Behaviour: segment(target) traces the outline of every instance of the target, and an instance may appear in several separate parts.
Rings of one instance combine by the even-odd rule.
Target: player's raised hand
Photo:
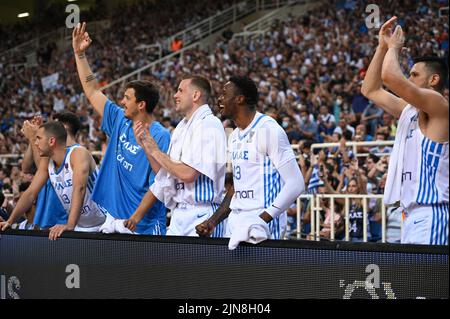
[[[79,24],[74,28],[72,36],[72,43],[73,49],[76,54],[80,54],[85,52],[84,51],[91,45],[92,41],[89,36],[88,32],[86,32],[86,23],[84,22],[81,24]]]
[[[21,131],[27,139],[31,142],[33,142],[35,138],[36,134],[37,131],[40,125],[36,125],[34,119],[31,121],[27,121],[29,120],[24,121]]]
[[[42,116],[37,115],[39,116],[34,116],[32,120],[31,119],[31,124],[32,124],[39,127],[39,126],[43,124],[44,121],[43,120]]]
[[[154,139],[150,136],[149,131],[149,124],[138,121],[134,124],[133,129],[135,137],[137,142],[142,148],[146,149],[151,152],[159,150],[159,148],[157,144]]]
[[[379,34],[379,45],[384,48],[388,48],[389,39],[391,38],[392,34],[392,27],[395,22],[398,18],[396,16],[392,16],[388,21],[384,23],[380,29]]]
[[[138,121],[136,122],[135,122],[133,126],[133,130],[137,143],[142,147],[144,147],[145,141],[147,137],[147,133],[142,122]]]
[[[404,44],[404,42],[405,40],[403,31],[400,25],[397,25],[394,32],[390,38],[388,43],[388,47],[391,48],[398,49],[396,50],[401,50]]]

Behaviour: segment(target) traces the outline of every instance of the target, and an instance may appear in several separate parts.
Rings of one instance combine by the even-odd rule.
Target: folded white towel
[[[110,233],[119,233],[132,234],[136,234],[124,226],[125,219],[116,219],[110,215],[108,214],[107,214],[105,222],[100,228],[99,230],[100,232],[109,234]]]
[[[135,234],[130,229],[126,228],[124,224],[125,220],[123,219],[116,219],[114,222],[114,229],[116,233],[131,234]]]
[[[228,246],[229,250],[234,250],[239,244],[239,243],[244,241],[249,243],[256,244],[268,239],[270,236],[270,231],[267,223],[262,219],[258,216],[253,215],[249,216],[243,213],[237,216],[236,225],[240,225],[233,229]]]
[[[115,220],[111,215],[107,214],[106,215],[106,219],[104,223],[101,226],[99,230],[99,232],[105,233],[110,234],[108,233],[113,233],[115,232],[114,227],[114,220]]]
[[[411,118],[417,114],[417,110],[412,106],[408,104],[403,110],[398,123],[398,126],[393,149],[390,155],[388,170],[384,196],[384,203],[387,205],[391,205],[400,200],[401,192],[401,187],[403,168],[403,162],[406,142],[406,138],[409,133],[409,127],[411,122]]]

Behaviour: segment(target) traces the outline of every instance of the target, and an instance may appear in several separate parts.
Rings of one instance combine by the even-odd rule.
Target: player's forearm
[[[83,209],[84,198],[86,193],[86,186],[75,186],[74,184],[72,192],[72,196],[70,210],[68,219],[67,224],[69,227],[74,228],[78,223],[81,214],[81,210]]]
[[[183,163],[173,161],[168,155],[158,150],[151,152],[151,156],[165,169],[172,175],[186,183],[191,183],[195,181],[199,174],[196,170]]]
[[[88,99],[99,89],[99,84],[89,65],[86,57],[85,52],[79,52],[75,54],[75,59],[78,73],[79,77],[81,83],[85,94]]]
[[[131,217],[135,222],[136,224],[140,222],[144,217],[146,214],[153,206],[157,201],[158,200],[150,190],[148,190],[141,201],[140,205],[138,207]]]
[[[161,167],[161,166],[157,160],[155,160],[151,154],[151,150],[149,150],[144,144],[143,149],[154,173],[157,174],[159,171]]]
[[[36,158],[35,156],[33,148],[31,144],[31,142],[28,146],[23,158],[21,168],[22,166],[22,172],[26,174],[32,173],[33,172],[33,168],[34,164],[38,168],[40,156],[37,154]]]
[[[370,64],[365,76],[361,89],[362,94],[368,98],[370,98],[370,94],[375,91],[382,88],[382,81],[381,77],[382,75],[382,71],[383,61],[387,52],[387,48],[378,46],[376,50],[375,54]]]
[[[230,206],[232,198],[234,194],[234,189],[232,186],[229,191],[226,194],[222,202],[216,212],[208,219],[216,226],[222,222],[222,221],[228,217],[231,211]]]
[[[384,61],[383,61],[381,78],[384,84],[390,89],[392,89],[392,85],[396,82],[405,79],[399,63],[399,50],[396,48],[390,48],[387,52]]]
[[[24,215],[32,206],[36,198],[36,196],[30,192],[25,191],[20,198],[16,205],[16,206],[7,221],[8,223],[12,225],[19,217]]]
[[[272,204],[265,210],[272,218],[276,218],[280,214],[288,209],[292,203],[294,203],[296,200],[305,189],[305,185],[303,177],[297,165],[295,160],[291,160],[280,168],[278,170],[282,179],[285,183],[281,190],[274,200]]]

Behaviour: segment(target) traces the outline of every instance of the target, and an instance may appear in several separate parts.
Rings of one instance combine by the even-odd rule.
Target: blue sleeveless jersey
[[[105,105],[101,129],[110,137],[106,153],[102,161],[92,197],[94,201],[107,210],[109,214],[118,219],[128,219],[134,212],[139,205],[142,199],[154,181],[155,175],[144,151],[136,141],[133,130],[133,122],[125,117],[123,109],[108,99]],[[165,234],[166,224],[166,208],[159,200],[144,217],[137,226],[136,232],[140,234]],[[170,140],[170,133],[158,122],[153,122],[150,128],[150,133],[158,145],[161,151],[167,152]]]
[[[46,183],[42,188],[38,195],[36,206],[35,214],[33,223],[44,229],[49,228],[57,224],[66,224],[68,219],[68,215],[66,211],[62,205],[59,198],[54,189],[49,178]]]

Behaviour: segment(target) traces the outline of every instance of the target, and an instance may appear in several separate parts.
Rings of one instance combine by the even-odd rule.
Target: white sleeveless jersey
[[[284,184],[277,169],[285,164],[289,161],[296,158],[293,151],[286,134],[276,121],[270,117],[257,112],[253,121],[246,129],[242,131],[237,128],[232,132],[229,138],[229,153],[232,162],[234,186],[235,192],[230,205],[231,210],[242,210],[246,211],[257,210],[262,210],[270,206],[280,191]]]
[[[419,113],[418,112],[408,120],[410,121],[406,141],[403,163],[401,194],[401,205],[407,211],[419,205],[435,205],[444,203],[448,203],[449,197],[449,143],[439,143],[431,140],[422,134],[418,124]]]
[[[214,116],[209,106],[205,104],[197,109],[188,121],[185,117],[177,126],[172,135],[168,152],[171,159],[175,161],[179,161],[197,170],[200,174],[196,181],[190,183],[186,183],[173,176],[173,180],[174,194],[172,198],[173,202],[181,204],[210,206],[214,203],[221,203],[223,196],[225,182],[226,166],[226,148],[227,144],[226,135],[222,124],[218,118]],[[152,185],[151,190],[157,193],[156,189],[160,187],[157,182]]]
[[[82,146],[78,145],[74,145],[67,148],[66,154],[63,163],[57,172],[55,169],[55,164],[53,160],[50,160],[48,168],[49,178],[54,189],[67,213],[69,214],[71,205],[73,185],[73,172],[70,161],[71,155],[74,149]],[[85,228],[98,226],[105,221],[105,215],[96,203],[92,201],[91,197],[92,193],[98,173],[98,167],[96,167],[94,172],[88,177],[86,192],[79,220],[77,226]]]

